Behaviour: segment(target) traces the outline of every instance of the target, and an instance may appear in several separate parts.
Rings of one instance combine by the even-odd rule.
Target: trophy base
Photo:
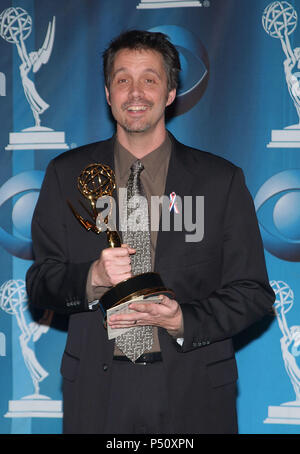
[[[164,8],[185,7],[198,7],[202,6],[200,2],[201,1],[195,0],[187,1],[177,0],[173,1],[167,0],[169,1],[151,0],[142,0],[140,4],[135,8],[140,9],[145,9]]]
[[[105,312],[112,307],[129,301],[140,296],[147,296],[164,294],[172,298],[174,297],[174,292],[164,286],[163,281],[158,273],[149,272],[132,277],[114,286],[103,295],[100,302],[103,310]]]
[[[3,417],[10,418],[26,418],[30,417],[43,418],[63,418],[62,405],[62,401],[52,400],[49,397],[40,395],[33,395],[31,396],[25,397],[20,400],[13,400],[9,401],[8,411]]]
[[[271,141],[267,146],[267,148],[300,148],[300,129],[298,128],[290,128],[292,129],[274,130],[272,131],[271,136]]]
[[[281,424],[300,425],[300,401],[296,401],[292,402],[289,402],[282,404],[279,406],[268,406],[268,418],[264,419],[264,423],[271,424]]]
[[[22,130],[21,132],[11,133],[9,135],[9,144],[4,148],[7,150],[22,150],[45,149],[62,149],[66,150],[70,148],[65,142],[65,133],[55,131],[49,128],[36,126]]]

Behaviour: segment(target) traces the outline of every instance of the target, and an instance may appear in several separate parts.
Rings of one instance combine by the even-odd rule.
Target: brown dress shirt
[[[164,195],[167,174],[171,152],[171,142],[169,136],[166,135],[165,141],[157,148],[140,160],[145,167],[141,174],[141,180],[149,206],[149,219],[151,219],[151,196],[160,196]],[[116,181],[116,189],[122,188],[126,188],[128,179],[131,171],[131,165],[138,159],[121,145],[116,138],[114,150],[115,175]],[[110,287],[96,287],[91,285],[91,269],[87,281],[87,293],[88,301],[93,301],[99,299]],[[152,271],[154,268],[155,255],[157,236],[157,231],[150,229],[151,255]],[[148,352],[160,351],[159,341],[157,331],[157,327],[154,327],[154,340],[152,348]],[[115,345],[115,355],[122,355],[123,353]],[[158,226],[158,219],[156,223]]]

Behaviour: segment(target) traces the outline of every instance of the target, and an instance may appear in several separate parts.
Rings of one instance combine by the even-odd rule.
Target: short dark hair
[[[111,80],[110,79],[116,53],[122,49],[143,50],[153,50],[158,52],[162,55],[167,77],[167,81],[168,91],[178,87],[179,73],[181,69],[180,61],[178,52],[174,45],[169,40],[167,35],[159,32],[153,32],[138,30],[131,30],[123,33],[113,40],[103,54],[103,67],[105,83],[109,90]]]

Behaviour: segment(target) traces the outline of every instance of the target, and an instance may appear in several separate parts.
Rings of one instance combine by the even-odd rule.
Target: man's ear
[[[166,107],[170,105],[171,105],[174,100],[176,96],[176,89],[173,89],[169,92],[167,100]]]
[[[106,85],[105,88],[106,99],[108,104],[111,105],[110,100],[110,94],[108,89]]]

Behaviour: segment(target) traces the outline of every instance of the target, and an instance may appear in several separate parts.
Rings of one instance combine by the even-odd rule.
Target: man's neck
[[[117,135],[119,143],[138,159],[141,159],[150,153],[161,145],[164,141],[166,137],[166,129],[161,130],[158,134],[151,133],[147,134],[147,132],[143,133],[130,133],[126,132],[122,129],[117,127]]]

